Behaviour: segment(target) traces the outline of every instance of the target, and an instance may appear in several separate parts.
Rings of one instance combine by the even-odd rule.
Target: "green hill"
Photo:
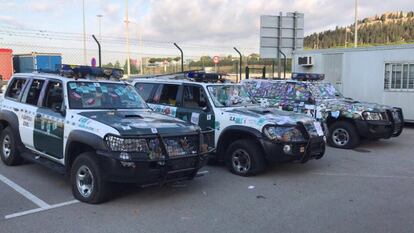
[[[363,19],[358,22],[358,44],[366,46],[376,45],[414,43],[414,12],[410,12],[400,12],[386,13],[379,16],[375,16]],[[305,36],[304,44],[305,48],[312,49],[316,49],[338,47],[353,46],[354,34],[354,24],[346,27],[338,27],[334,30],[330,30],[319,33],[315,33],[306,37]]]

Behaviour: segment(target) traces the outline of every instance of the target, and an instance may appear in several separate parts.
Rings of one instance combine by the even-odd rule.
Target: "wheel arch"
[[[230,126],[226,128],[225,128],[221,134],[220,134],[217,145],[217,157],[219,161],[223,161],[224,157],[225,154],[229,146],[235,141],[242,139],[251,139],[258,143],[260,143],[258,139],[262,137],[262,136],[261,132],[256,129],[250,127],[242,126]]]
[[[17,146],[22,149],[24,146],[22,142],[19,130],[19,123],[17,115],[13,112],[5,110],[2,110],[0,113],[0,131],[1,131],[7,127],[10,127],[13,133],[16,138],[18,144]]]
[[[65,152],[65,164],[68,170],[71,167],[75,159],[81,154],[85,152],[91,152],[95,153],[98,150],[105,150],[106,146],[104,143],[103,139],[99,136],[92,133],[82,131],[78,130],[73,130],[69,135],[66,143]]]

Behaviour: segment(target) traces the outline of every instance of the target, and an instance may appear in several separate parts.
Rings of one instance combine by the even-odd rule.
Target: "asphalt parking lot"
[[[414,152],[414,128],[406,129],[399,138],[366,142],[356,150],[343,150],[328,148],[326,155],[323,159],[305,164],[289,164],[272,166],[262,175],[246,178],[230,174],[223,166],[208,166],[203,169],[209,173],[192,181],[163,187],[140,188],[133,186],[117,186],[117,190],[112,201],[98,205],[89,205],[74,201],[67,178],[37,165],[29,164],[16,167],[7,167],[0,163],[0,232],[169,232],[414,232]]]

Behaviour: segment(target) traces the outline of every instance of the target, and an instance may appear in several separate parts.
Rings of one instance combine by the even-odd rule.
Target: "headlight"
[[[305,139],[302,134],[297,128],[293,127],[289,127],[273,126],[269,125],[264,127],[263,132],[265,136],[272,140],[276,140],[284,142],[298,142],[305,141]]]
[[[119,137],[111,135],[109,135],[105,137],[105,141],[108,146],[112,151],[125,152],[142,152],[146,153],[149,152],[147,141],[144,139],[124,138]]]
[[[372,119],[372,121],[377,120],[375,121],[382,120],[383,120],[383,118],[381,114],[382,113],[376,112],[363,112],[362,114],[365,120],[371,121]]]

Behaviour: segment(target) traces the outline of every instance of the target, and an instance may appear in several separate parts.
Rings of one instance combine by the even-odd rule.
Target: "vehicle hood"
[[[287,125],[295,125],[299,122],[306,124],[315,121],[314,119],[305,115],[292,112],[284,111],[275,108],[253,107],[246,107],[242,108],[237,108],[224,111],[229,114],[232,120],[239,124],[255,124],[261,126],[268,124]]]
[[[351,99],[339,98],[341,99],[327,100],[322,100],[317,104],[326,112],[330,112],[336,116],[339,114],[348,117],[355,118],[359,118],[364,111],[377,112],[385,112],[385,110],[393,110],[392,106],[389,106],[373,103],[357,101]]]
[[[128,136],[132,136],[146,134],[153,134],[157,132],[161,134],[192,133],[197,132],[198,127],[190,124],[178,119],[150,111],[146,110],[122,111],[115,111],[112,110],[108,111],[87,111],[78,113],[79,115],[112,127],[116,129],[121,135]]]

